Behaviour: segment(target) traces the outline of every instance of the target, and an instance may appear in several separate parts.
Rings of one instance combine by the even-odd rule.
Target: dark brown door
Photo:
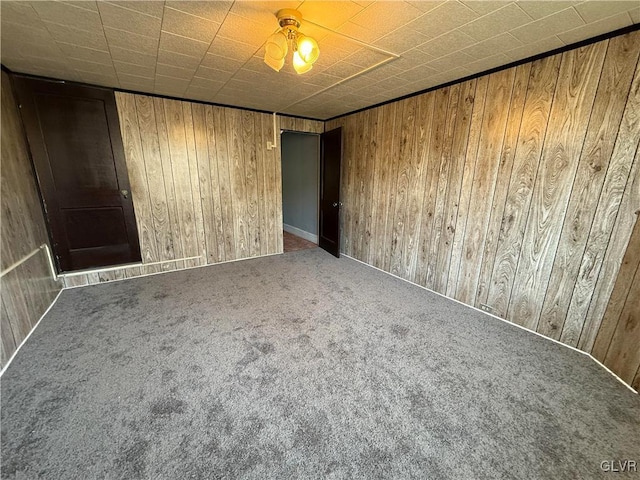
[[[113,91],[96,87],[80,86],[16,76],[16,89],[39,186],[43,200],[57,266],[61,272],[141,261],[140,248]]]
[[[342,153],[342,129],[338,128],[321,134],[320,191],[319,246],[337,257],[340,256],[340,180]]]

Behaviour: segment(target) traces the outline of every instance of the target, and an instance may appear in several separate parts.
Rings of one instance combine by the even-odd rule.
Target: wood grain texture
[[[615,324],[615,326],[602,361],[624,381],[631,384],[634,380],[640,365],[640,246],[640,222],[637,222],[611,297],[604,315],[603,324]],[[602,344],[606,344],[607,334],[607,329],[601,329],[603,337]]]
[[[124,266],[120,270],[68,277],[64,280],[68,286],[83,285],[257,256],[282,252],[282,228],[280,158],[279,149],[266,150],[266,141],[273,138],[273,117],[267,114],[118,92],[116,96],[137,221],[143,247],[143,264],[139,266]],[[305,120],[295,127],[319,131],[317,123]]]
[[[546,291],[573,182],[590,115],[607,46],[606,41],[563,53],[549,124],[535,185],[509,307],[508,315],[514,322],[531,329],[537,328],[542,306],[540,299],[541,293]]]
[[[630,37],[622,36],[610,40],[595,99],[572,190],[571,195],[542,310],[541,319],[537,329],[541,333],[552,338],[558,339],[562,331],[566,342],[575,346],[579,337],[583,319],[569,317],[568,322],[564,322],[573,295],[580,265],[604,180],[609,164],[634,73],[634,65],[638,59],[638,50],[632,48]]]
[[[344,127],[346,134],[342,190],[346,207],[343,213],[344,251],[358,259],[477,307],[486,304],[494,314],[590,352],[630,238],[640,201],[640,183],[636,155],[640,134],[639,74],[640,32],[631,33],[386,105],[328,122],[327,128]],[[629,383],[635,380],[639,366],[608,346],[612,365],[625,371]],[[614,339],[623,350],[628,345],[610,322],[602,327],[602,338]],[[634,317],[626,315],[624,323],[629,328]],[[372,213],[370,226],[365,220],[368,207]],[[410,149],[405,139],[413,137]]]
[[[2,71],[1,90],[1,118],[0,213],[0,239],[1,249],[0,266],[4,269],[20,260],[43,244],[49,244],[43,214],[21,122],[8,75]],[[40,251],[0,279],[1,304],[0,319],[1,342],[0,347],[0,365],[4,366],[60,291],[62,284],[52,278],[45,250]]]

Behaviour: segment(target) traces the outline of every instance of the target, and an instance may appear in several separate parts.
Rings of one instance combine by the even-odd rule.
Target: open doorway
[[[281,134],[282,190],[284,253],[288,252],[318,247],[318,224],[319,198],[320,138],[318,134],[285,131]]]

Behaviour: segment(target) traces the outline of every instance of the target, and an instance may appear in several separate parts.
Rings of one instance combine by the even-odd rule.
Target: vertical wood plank
[[[486,102],[477,154],[476,166],[465,230],[463,256],[458,275],[456,298],[464,303],[473,304],[475,300],[475,294],[477,289],[490,214],[490,208],[486,207],[492,200],[494,195],[496,180],[508,114],[508,108],[503,107],[510,104],[515,75],[515,69],[509,69],[492,75],[489,81]]]
[[[513,167],[518,138],[523,118],[524,106],[532,65],[528,63],[515,68],[515,75],[511,99],[508,109],[508,114],[505,133],[500,156],[493,197],[491,204],[488,227],[485,237],[482,259],[475,295],[475,306],[486,304],[496,257],[498,237],[499,237],[508,189]]]
[[[424,145],[425,149],[420,153],[425,171],[423,193],[419,249],[417,261],[417,283],[424,286],[428,286],[428,279],[432,279],[429,269],[431,248],[433,241],[432,237],[438,185],[439,167],[445,140],[447,112],[450,99],[450,87],[433,92],[434,97],[434,106],[431,133],[431,137],[428,143]]]
[[[446,295],[452,297],[456,294],[459,272],[463,254],[466,224],[471,198],[471,192],[475,174],[477,154],[485,108],[488,83],[488,76],[479,77],[476,87],[476,94],[473,109],[465,159],[457,216],[455,223],[455,230],[447,286]]]
[[[564,218],[580,152],[584,139],[606,50],[606,41],[563,53],[559,78],[554,99],[546,138],[528,217],[527,226],[509,307],[509,317],[515,322],[528,328],[536,329],[543,303],[539,293],[546,291],[549,277],[562,226],[560,219]]]
[[[215,153],[212,155],[214,159],[213,165],[215,169],[210,165],[210,156],[207,131],[207,124],[205,106],[201,104],[192,104],[192,115],[194,127],[194,137],[196,160],[196,170],[195,181],[199,184],[200,203],[202,212],[203,230],[207,263],[214,263],[222,261],[224,254],[221,255],[217,234],[216,221],[220,216],[216,217],[215,208],[219,208],[219,200],[213,191],[217,192],[217,162],[215,162]],[[212,181],[212,177],[216,179],[215,186]],[[211,139],[215,143],[215,135]]]
[[[144,162],[144,170],[146,177],[146,187],[150,200],[152,219],[149,219],[153,226],[157,249],[157,256],[153,261],[176,258],[175,257],[173,236],[170,223],[163,173],[153,101],[151,97],[135,95],[135,104]],[[127,164],[130,160],[127,155]],[[136,161],[132,157],[131,161]]]
[[[584,324],[578,342],[578,347],[589,352],[592,347],[618,272],[619,260],[624,255],[635,219],[634,213],[640,206],[640,186],[638,178],[640,173],[638,146],[640,141],[640,116],[636,114],[640,109],[640,64],[638,64],[627,103],[596,210],[594,218],[582,259],[574,291],[565,323],[567,333],[562,335],[575,337],[575,329],[567,326]]]
[[[442,143],[440,147],[439,158],[435,155],[433,159],[435,170],[437,174],[435,196],[435,202],[432,220],[432,231],[430,237],[430,251],[427,263],[427,273],[425,285],[437,292],[444,293],[446,286],[442,286],[439,281],[440,277],[436,271],[439,251],[445,246],[441,244],[447,198],[447,192],[450,184],[449,175],[451,168],[451,154],[453,146],[453,139],[458,118],[458,107],[460,100],[461,84],[456,84],[449,88],[447,111],[442,134]]]
[[[447,191],[444,206],[443,221],[439,247],[437,255],[434,282],[434,289],[445,294],[448,283],[449,272],[453,246],[460,193],[463,177],[463,170],[470,129],[471,121],[475,98],[476,80],[472,80],[464,83],[460,95],[456,117],[456,123],[451,152],[451,167],[449,173]]]
[[[248,248],[250,256],[255,256],[260,254],[260,239],[258,201],[257,172],[256,145],[254,141],[245,141],[243,147],[244,172],[246,213],[246,227],[248,239]],[[241,131],[242,137],[246,139],[253,138],[255,134],[253,117],[255,113],[247,111],[243,111],[241,117]]]
[[[205,236],[205,231],[200,187],[198,163],[195,140],[195,125],[193,120],[192,105],[190,102],[181,102],[182,104],[185,127],[186,147],[188,162],[189,182],[191,193],[191,205],[193,213],[194,239],[195,248],[197,253],[201,258],[192,261],[192,266],[200,266],[204,260],[206,264],[207,254]],[[201,128],[199,124],[197,128]]]
[[[153,217],[148,190],[145,166],[134,94],[117,92],[116,99],[129,179],[136,217],[143,262],[152,262],[157,260],[158,256]]]
[[[486,302],[492,309],[493,313],[504,318],[507,317],[507,311],[523,239],[530,204],[545,136],[560,65],[561,54],[538,60],[532,63],[527,93],[513,165],[497,244],[491,283]]]
[[[638,60],[638,49],[632,49],[632,37],[620,36],[609,40],[608,49],[586,135],[571,195],[542,310],[541,318],[537,330],[544,335],[558,340],[565,324],[565,320],[574,291],[578,273],[604,180],[609,164],[633,77],[634,67]],[[584,319],[573,318],[566,324],[565,337],[574,347],[577,343]]]
[[[160,160],[162,167],[164,185],[167,202],[171,235],[173,244],[174,258],[179,259],[186,257],[182,242],[178,209],[178,200],[175,190],[170,150],[168,140],[167,122],[165,116],[163,100],[159,98],[154,98],[153,103],[154,113],[156,124],[158,143],[160,150]],[[154,271],[152,267],[144,267],[140,272],[147,272]],[[184,260],[177,263],[184,268]],[[127,155],[127,163],[130,159]]]

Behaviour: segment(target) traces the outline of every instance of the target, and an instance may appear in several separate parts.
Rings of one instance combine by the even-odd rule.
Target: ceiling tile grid
[[[606,0],[566,1],[529,0],[353,1],[284,0],[280,1],[29,1],[5,0],[0,2],[1,29],[0,61],[13,71],[149,93],[325,119],[485,71],[625,27],[640,23],[640,6],[637,0],[620,1]],[[289,57],[280,73],[272,70],[262,62],[265,39],[279,29],[275,14],[281,8],[296,8],[304,15],[301,31],[317,39],[322,53],[311,71],[303,75],[294,74]]]

